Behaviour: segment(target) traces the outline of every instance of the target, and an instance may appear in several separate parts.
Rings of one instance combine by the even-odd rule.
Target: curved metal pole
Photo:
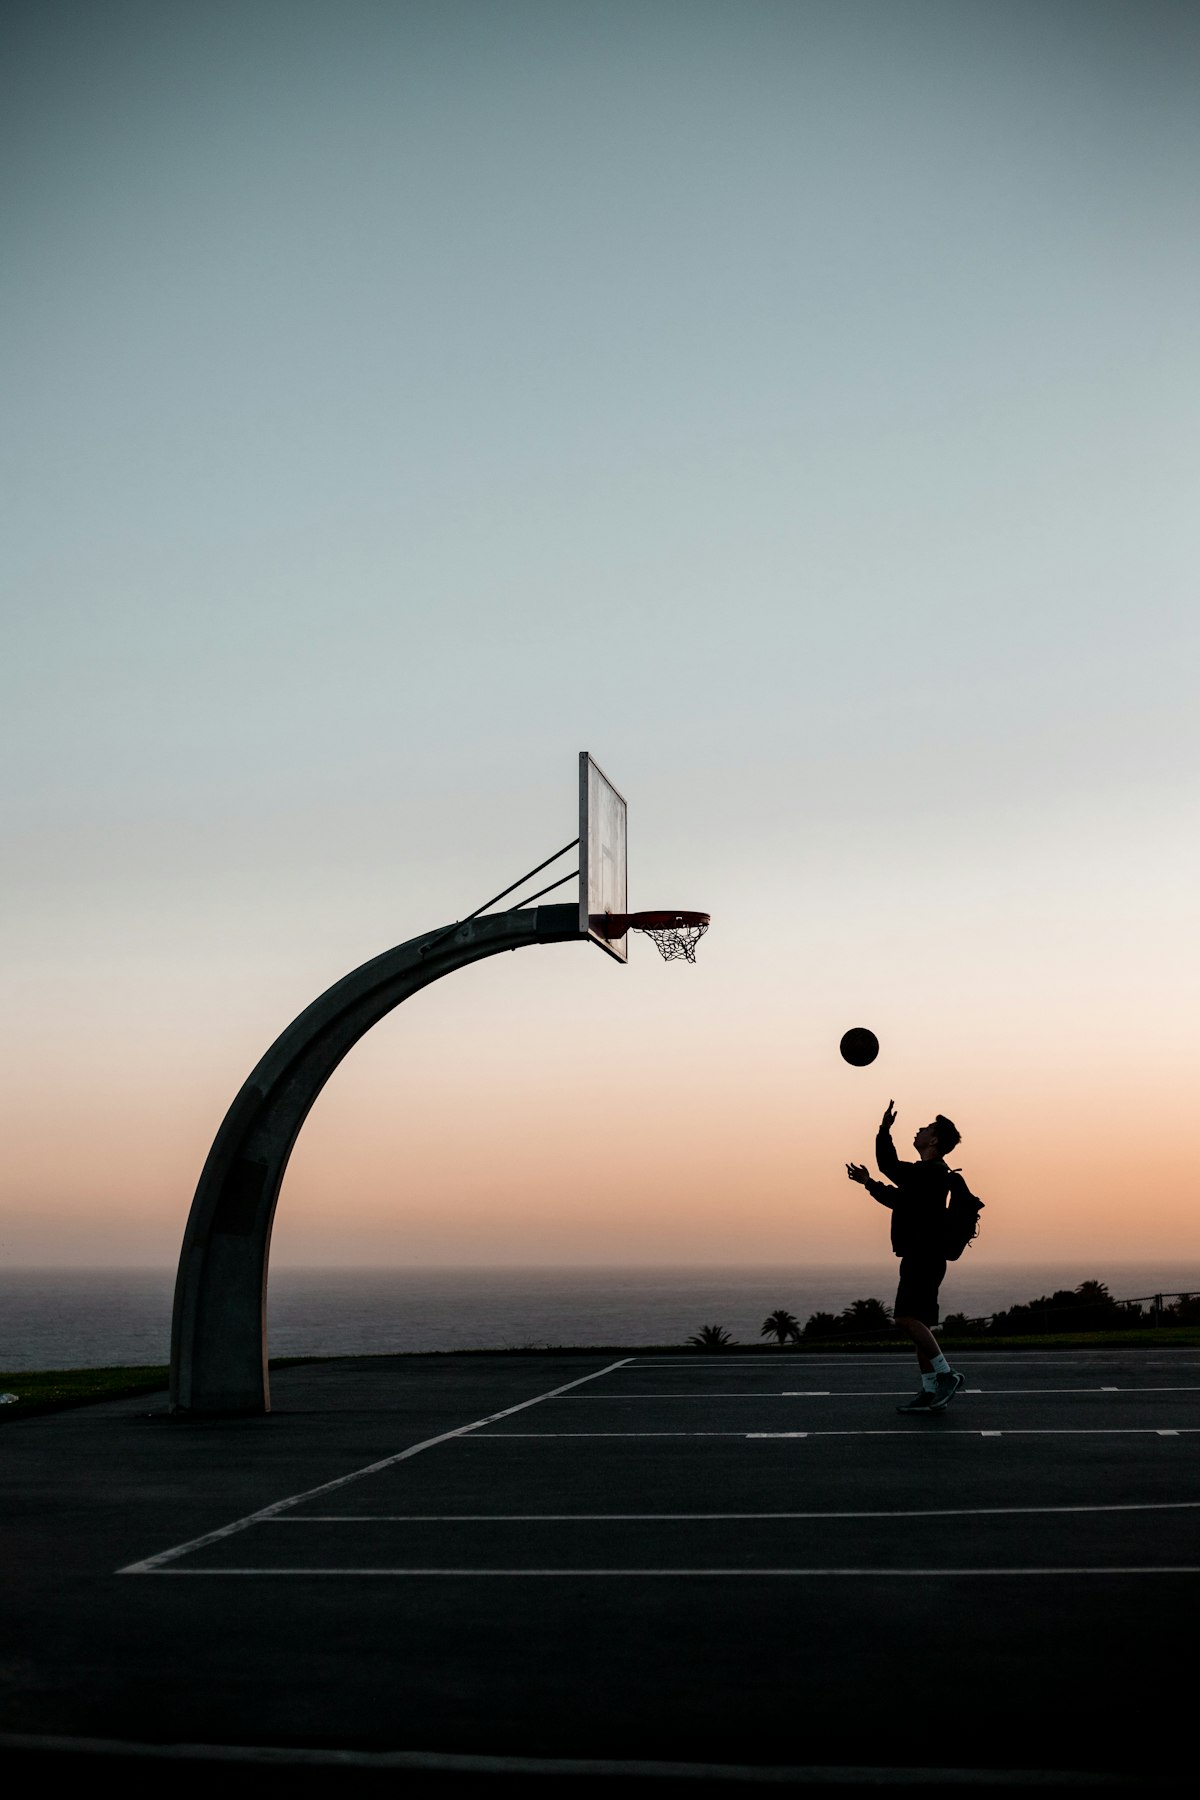
[[[292,1022],[261,1059],[229,1108],[206,1159],[189,1216],[178,1267],[172,1328],[171,1411],[263,1413],[270,1411],[266,1331],[267,1266],[274,1210],[289,1156],[307,1114],[332,1073],[358,1040],[398,1004],[440,977],[483,958],[530,944],[579,938],[578,906],[561,904],[482,917],[410,940],[361,966],[325,992]]]

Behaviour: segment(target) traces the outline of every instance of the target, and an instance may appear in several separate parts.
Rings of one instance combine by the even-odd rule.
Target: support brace
[[[504,950],[580,938],[577,905],[557,905],[484,916],[410,940],[368,962],[331,987],[300,1014],[267,1051],[229,1107],[204,1164],[188,1220],[177,1273],[172,1330],[171,1405],[172,1412],[265,1414],[270,1411],[266,1325],[266,1295],[269,1247],[274,1212],[286,1166],[302,1124],[329,1077],[359,1039],[398,1004],[442,976]]]

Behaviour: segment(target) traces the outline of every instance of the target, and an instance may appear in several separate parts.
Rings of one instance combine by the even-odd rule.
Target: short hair
[[[951,1120],[939,1113],[933,1122],[936,1135],[939,1155],[944,1156],[954,1150],[961,1140],[961,1134]]]

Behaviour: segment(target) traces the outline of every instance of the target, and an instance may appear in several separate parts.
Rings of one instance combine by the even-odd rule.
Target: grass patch
[[[1109,1331],[1021,1335],[956,1336],[937,1334],[940,1340],[955,1346],[986,1351],[1001,1351],[1009,1347],[1046,1349],[1065,1348],[1180,1348],[1200,1346],[1200,1326],[1137,1328]]]
[[[168,1386],[169,1369],[168,1365],[134,1365],[65,1370],[0,1372],[0,1391],[17,1395],[17,1400],[0,1406],[0,1423],[13,1419],[105,1401],[161,1392]],[[269,1367],[274,1369],[330,1359],[319,1357],[285,1357],[271,1360]]]
[[[0,1391],[18,1395],[17,1401],[0,1407],[0,1421],[30,1414],[159,1391],[166,1387],[169,1370],[164,1364],[67,1370],[0,1372]]]

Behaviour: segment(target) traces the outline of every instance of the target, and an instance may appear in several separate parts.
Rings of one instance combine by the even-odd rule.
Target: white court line
[[[682,1391],[655,1393],[617,1391],[587,1395],[572,1394],[560,1396],[562,1403],[594,1403],[651,1400],[683,1400],[766,1399],[781,1397],[881,1397],[890,1398],[908,1394],[912,1387],[899,1390],[768,1390],[729,1392]],[[1019,1389],[964,1389],[964,1393],[1011,1396],[1074,1395],[1108,1393],[1134,1394],[1200,1392],[1200,1384],[1127,1387],[1108,1386],[1047,1389],[1038,1385]]]
[[[1197,1434],[1200,1428],[1163,1429],[1159,1428],[1053,1428],[1007,1427],[1002,1430],[977,1430],[961,1427],[943,1429],[939,1435],[960,1435],[989,1437],[1039,1435],[1155,1435],[1161,1437],[1174,1437]],[[754,1432],[743,1434],[749,1439],[799,1437],[846,1437],[851,1436],[910,1435],[912,1427],[853,1431],[821,1430],[806,1432]],[[491,1436],[501,1436],[506,1434],[484,1434]]]
[[[709,1431],[610,1431],[519,1432],[493,1433],[480,1430],[472,1433],[473,1439],[490,1441],[511,1438],[515,1440],[538,1439],[596,1439],[725,1438],[742,1439],[751,1434],[740,1431],[715,1430]]]
[[[1200,1510],[1200,1500],[1162,1503],[1120,1503],[1038,1506],[917,1509],[869,1509],[845,1511],[796,1511],[717,1513],[497,1514],[395,1515],[278,1515],[262,1521],[267,1524],[298,1525],[313,1523],[526,1522],[635,1522],[811,1520],[866,1519],[895,1519],[1129,1513]]]
[[[437,1445],[476,1431],[479,1427],[514,1414],[621,1367],[626,1358],[575,1381],[416,1444],[357,1470],[271,1504],[227,1525],[117,1570],[118,1574],[162,1573],[163,1566],[192,1551],[224,1539],[320,1494],[331,1492],[411,1458]]]
[[[717,1353],[712,1355],[666,1356],[633,1356],[627,1359],[627,1364],[640,1370],[656,1366],[753,1363],[767,1370],[783,1361],[818,1368],[902,1364],[912,1360],[912,1350],[905,1348],[879,1355],[848,1352],[835,1355],[802,1354],[795,1355]],[[1145,1355],[1145,1349],[1132,1346],[1128,1349],[1111,1349],[1080,1353],[1054,1352],[1016,1352],[1009,1354],[983,1350],[967,1353],[967,1357],[990,1364],[1008,1363],[1094,1366],[1137,1358]],[[1186,1362],[1186,1353],[1182,1351],[1178,1355],[1162,1362],[1146,1362],[1143,1366],[1200,1366],[1200,1359],[1191,1351],[1191,1363]]]
[[[932,1437],[927,1427],[881,1429],[816,1430],[807,1432],[676,1431],[586,1432],[516,1432],[494,1433],[478,1430],[471,1431],[474,1439],[552,1440],[563,1439],[672,1439],[709,1438],[748,1439],[794,1437],[847,1437],[893,1435]],[[1170,1436],[1200,1434],[1200,1427],[1165,1430],[1158,1428],[1056,1428],[1010,1427],[1004,1429],[1003,1435],[1147,1435]],[[977,1428],[941,1427],[936,1435],[999,1436],[1000,1432],[981,1433]]]
[[[294,1577],[366,1576],[376,1578],[503,1578],[526,1579],[563,1578],[789,1578],[954,1578],[1200,1575],[1200,1565],[1142,1565],[1134,1566],[1093,1566],[902,1568],[763,1567],[753,1568],[586,1568],[372,1567],[260,1567],[220,1566],[162,1569],[160,1574],[182,1578],[202,1578],[208,1576]]]

